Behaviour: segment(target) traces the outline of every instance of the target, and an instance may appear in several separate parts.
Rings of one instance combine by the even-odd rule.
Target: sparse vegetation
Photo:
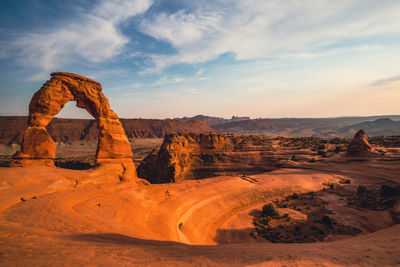
[[[326,203],[316,196],[314,192],[303,194],[295,193],[281,200],[274,200],[275,207],[272,203],[265,205],[260,213],[254,217],[253,222],[255,229],[255,235],[275,243],[301,243],[323,241],[329,235],[341,234],[348,235],[355,235],[362,232],[357,228],[340,224],[329,215],[331,212],[325,207]],[[302,213],[306,215],[306,219],[302,220],[294,219],[287,213],[280,215],[275,213],[276,209],[275,206],[279,208],[288,208]]]
[[[383,185],[379,188],[374,187],[368,188],[365,186],[360,185],[357,188],[356,194],[349,200],[349,204],[366,209],[375,210],[385,210],[391,208],[400,198],[400,185],[396,186]]]
[[[343,152],[343,148],[340,146],[336,146],[334,150],[335,153],[338,153]]]
[[[279,216],[279,214],[272,203],[270,203],[265,205],[264,205],[262,209],[262,214],[267,217],[273,217],[271,218]]]
[[[325,185],[329,187],[331,189],[335,189],[337,185],[336,183],[326,182],[328,183],[323,183],[323,185]]]
[[[325,151],[323,150],[318,150],[317,153],[317,155],[324,157],[328,156],[327,155]]]
[[[350,140],[342,138],[332,138],[332,139],[316,137],[306,137],[290,138],[286,138],[280,137],[279,140],[280,140],[279,144],[284,147],[294,147],[304,149],[311,149],[312,151],[316,151],[320,150],[324,151],[328,149],[332,149],[333,150],[337,148],[339,151],[339,149],[343,150],[343,146],[349,144]],[[336,145],[334,149],[333,145]]]
[[[400,136],[377,136],[373,137],[370,137],[369,140],[370,144],[387,148],[396,147],[400,147]]]

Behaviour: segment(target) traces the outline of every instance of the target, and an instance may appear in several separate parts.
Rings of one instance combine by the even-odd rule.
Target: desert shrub
[[[318,146],[317,149],[318,150],[325,150],[326,148],[327,147],[323,144],[322,144]]]
[[[340,146],[336,146],[334,150],[335,153],[339,153],[343,151],[342,147]]]
[[[370,208],[371,204],[370,206],[370,203],[366,200],[365,199],[361,201],[360,206],[363,208]]]
[[[268,226],[270,221],[271,221],[271,217],[268,216],[264,217],[258,217],[258,216],[253,219],[253,225],[257,228],[255,229],[261,230]]]
[[[264,216],[275,217],[279,216],[279,214],[275,208],[272,203],[271,203],[264,205],[262,209],[262,213]]]
[[[400,194],[400,188],[398,187],[392,187],[388,185],[382,185],[380,189],[380,195],[383,197],[392,197]]]
[[[343,144],[347,143],[346,139],[335,137],[336,138],[331,138],[333,139],[329,140],[329,143],[334,144]]]
[[[359,195],[365,193],[367,190],[366,186],[359,185],[357,188],[357,195]]]
[[[324,215],[321,219],[321,223],[322,223],[326,225],[330,226],[334,223],[333,219],[332,219],[328,216]]]
[[[317,152],[317,156],[318,155],[325,157],[327,156],[325,151],[323,150],[318,150]]]
[[[326,186],[327,186],[331,189],[335,189],[335,188],[337,184],[329,182],[325,182],[325,183],[322,184]]]
[[[287,200],[283,200],[279,202],[279,207],[283,208],[287,208],[288,204],[288,201]]]

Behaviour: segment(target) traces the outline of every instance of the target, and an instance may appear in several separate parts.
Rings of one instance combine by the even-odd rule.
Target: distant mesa
[[[209,116],[201,115],[197,115],[193,117],[174,118],[177,120],[184,121],[204,120],[211,126],[215,126],[231,122],[237,122],[246,120],[250,120],[250,117],[244,116],[245,117],[234,116],[233,115],[231,119],[227,119],[220,117]]]
[[[375,152],[373,148],[369,142],[368,141],[366,133],[363,129],[362,129],[357,132],[352,140],[348,146],[347,153],[350,155],[359,155],[374,154]]]
[[[73,73],[56,72],[51,74],[51,79],[44,84],[34,95],[30,103],[29,108],[28,127],[25,131],[23,138],[21,150],[14,155],[15,164],[22,164],[27,163],[31,160],[38,160],[43,163],[52,165],[55,157],[56,147],[55,143],[47,131],[46,127],[55,115],[59,113],[66,103],[70,101],[77,101],[77,107],[86,109],[96,120],[99,134],[96,155],[98,165],[112,163],[121,164],[124,170],[124,174],[121,180],[131,180],[136,178],[136,170],[132,160],[132,154],[130,144],[126,136],[123,128],[116,113],[111,109],[107,98],[103,95],[101,84],[90,79]]]

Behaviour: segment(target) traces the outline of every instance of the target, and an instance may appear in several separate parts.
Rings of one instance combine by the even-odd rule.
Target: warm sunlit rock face
[[[368,141],[365,131],[361,129],[355,135],[348,147],[347,152],[348,154],[353,155],[359,155],[372,153],[375,151],[374,150]]]
[[[79,75],[70,73],[57,72],[51,74],[52,78],[43,85],[34,95],[30,103],[29,108],[28,128],[25,132],[22,145],[22,153],[17,153],[14,158],[47,159],[54,159],[56,146],[45,128],[54,117],[69,101],[77,101],[77,107],[86,109],[96,120],[99,133],[98,144],[96,155],[99,164],[122,164],[124,171],[124,176],[122,179],[128,180],[136,178],[136,172],[132,160],[132,156],[131,148],[119,119],[115,112],[111,110],[108,100],[104,95],[100,83]]]
[[[161,183],[209,177],[213,175],[224,175],[230,173],[241,173],[251,171],[269,171],[275,169],[278,161],[274,154],[271,142],[265,138],[258,136],[243,136],[213,133],[204,134],[188,133],[170,133],[165,136],[163,144],[160,148],[153,151],[141,162],[138,168],[138,176],[146,179],[153,183]]]

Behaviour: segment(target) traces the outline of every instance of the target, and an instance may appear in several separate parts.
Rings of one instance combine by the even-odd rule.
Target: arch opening
[[[54,161],[55,166],[68,169],[84,170],[92,168],[96,166],[96,156],[98,133],[96,122],[92,116],[85,110],[76,106],[77,102],[73,100],[65,104],[63,108],[48,125],[46,128],[51,137],[56,143],[56,153]]]

